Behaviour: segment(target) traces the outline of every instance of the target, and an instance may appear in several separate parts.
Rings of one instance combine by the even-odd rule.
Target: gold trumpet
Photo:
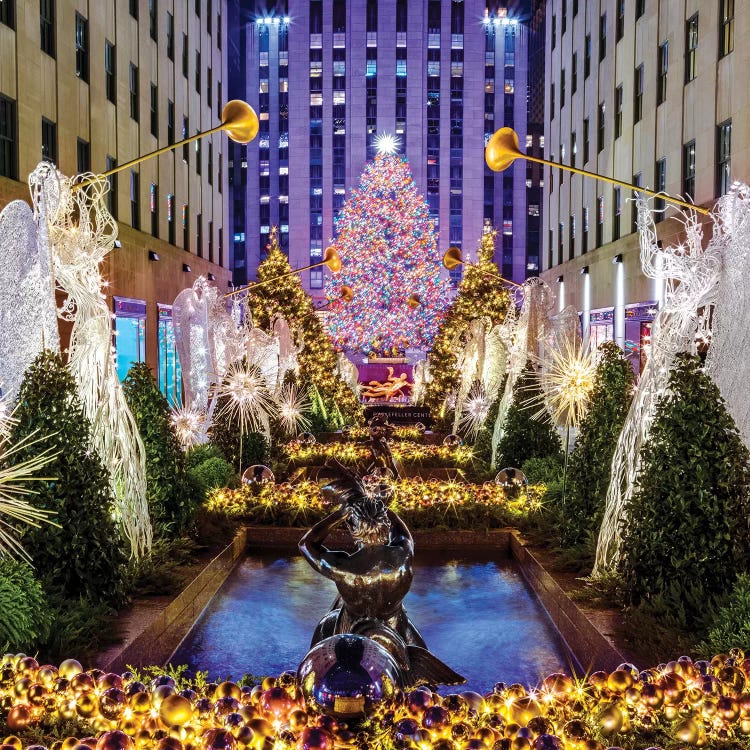
[[[554,167],[630,189],[698,212],[705,215],[709,214],[710,210],[673,197],[666,194],[657,192],[620,180],[600,175],[596,173],[525,154],[519,150],[519,141],[517,133],[511,127],[503,127],[496,131],[490,139],[485,150],[485,159],[488,166],[494,171],[503,171],[513,164],[516,158],[522,158],[532,162]]]
[[[447,270],[452,270],[463,264],[463,265],[471,267],[486,276],[494,278],[520,289],[521,285],[498,274],[493,273],[482,268],[477,264],[466,263],[463,259],[461,249],[455,246],[451,246],[445,253],[442,260],[443,265]]]
[[[275,277],[243,286],[225,294],[224,297],[231,297],[240,293],[254,289],[288,276],[325,265],[335,274],[339,272],[342,266],[340,255],[334,246],[329,246],[324,252],[323,261],[300,268],[294,269]],[[350,301],[353,296],[353,293],[350,287],[342,286],[342,299],[346,302]],[[344,291],[347,288],[351,296],[347,300]]]
[[[225,130],[230,139],[241,144],[247,144],[255,138],[258,132],[259,124],[257,115],[250,105],[241,100],[232,100],[226,103],[222,111],[222,121],[218,126],[186,138],[178,142],[158,149],[117,166],[94,177],[73,185],[71,189],[75,190],[88,186],[96,181],[135,166],[145,161],[183,146],[214,133]]]

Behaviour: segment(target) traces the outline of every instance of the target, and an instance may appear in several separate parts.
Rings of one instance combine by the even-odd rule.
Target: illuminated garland
[[[326,294],[329,299],[337,298],[342,282],[356,290],[352,302],[328,315],[327,326],[336,346],[341,349],[360,349],[365,352],[393,353],[408,347],[427,348],[433,339],[447,301],[449,283],[441,278],[441,260],[434,229],[427,204],[416,188],[407,161],[399,156],[379,154],[364,170],[358,188],[353,189],[337,220],[338,237],[336,243],[343,265],[341,273],[326,280]],[[414,309],[406,302],[415,293],[422,302]]]
[[[391,447],[395,462],[405,465],[424,466],[447,468],[465,468],[472,465],[474,458],[472,448],[467,446],[451,447],[440,445],[427,445],[405,441],[395,442]],[[347,465],[369,462],[372,456],[367,444],[347,443],[317,443],[311,446],[305,446],[295,440],[283,447],[283,453],[288,459],[290,463],[298,466],[305,465],[311,466],[322,465],[330,458],[335,458]]]
[[[750,696],[742,691],[750,675],[750,663],[739,648],[730,654],[695,662],[686,657],[641,672],[627,663],[610,673],[595,672],[582,679],[555,672],[535,687],[498,683],[493,691],[483,696],[472,692],[444,695],[422,688],[385,699],[360,726],[325,716],[303,702],[291,672],[253,686],[231,682],[213,684],[150,668],[149,675],[103,673],[100,669],[84,672],[78,662],[69,658],[58,667],[38,664],[33,657],[7,655],[2,659],[1,712],[10,733],[2,743],[13,750],[52,747],[64,750],[85,746],[99,750],[188,750],[195,747],[204,750],[331,750],[335,747],[434,750],[601,750],[624,746],[633,750],[694,747],[750,748]],[[81,736],[60,739],[73,725]]]

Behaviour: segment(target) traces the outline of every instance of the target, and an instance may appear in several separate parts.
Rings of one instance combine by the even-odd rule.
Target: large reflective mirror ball
[[[275,479],[274,475],[270,468],[264,465],[259,464],[250,466],[243,472],[241,480],[243,484],[251,485],[256,484],[261,484],[274,483]]]
[[[443,446],[450,448],[457,448],[463,445],[463,439],[458,435],[453,433],[446,436],[443,441]]]
[[[296,438],[300,445],[305,446],[312,446],[317,442],[315,437],[312,433],[308,432],[303,432]]]
[[[506,467],[499,471],[495,478],[495,483],[503,488],[507,492],[517,492],[524,488],[528,483],[526,475],[519,469],[511,467]]]
[[[400,671],[394,659],[386,649],[370,638],[353,634],[341,634],[324,639],[308,652],[298,669],[298,683],[307,702],[321,711],[337,717],[370,716],[382,701],[393,697],[396,690],[402,687]]]

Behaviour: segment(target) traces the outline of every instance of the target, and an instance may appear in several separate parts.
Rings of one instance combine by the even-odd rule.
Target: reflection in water
[[[549,673],[569,669],[569,653],[541,606],[527,588],[516,566],[506,559],[500,563],[453,560],[433,563],[422,554],[405,604],[411,618],[420,629],[431,651],[467,677],[468,684],[458,688],[489,692],[496,680],[534,685]],[[174,664],[188,663],[192,670],[208,671],[210,678],[240,677],[245,673],[263,675],[295,670],[308,649],[315,626],[330,607],[336,593],[333,584],[317,575],[302,558],[265,555],[249,558],[238,565],[171,659]]]

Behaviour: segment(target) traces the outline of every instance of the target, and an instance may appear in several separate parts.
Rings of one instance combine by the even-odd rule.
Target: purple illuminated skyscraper
[[[335,235],[335,217],[365,165],[379,146],[395,148],[409,160],[414,180],[428,202],[439,233],[440,250],[456,244],[472,259],[486,221],[498,228],[497,259],[505,276],[520,281],[538,269],[538,200],[533,202],[532,174],[521,160],[503,174],[489,172],[482,157],[487,137],[504,124],[517,130],[522,147],[539,151],[539,136],[528,131],[528,14],[502,7],[487,7],[483,0],[289,0],[287,5],[237,16],[244,70],[236,70],[235,96],[244,96],[260,114],[260,139],[245,149],[236,148],[230,172],[234,191],[234,269],[237,283],[251,277],[264,254],[271,226],[278,226],[282,245],[288,252],[292,266],[303,266],[320,259],[324,248]],[[314,270],[303,275],[304,286],[314,294],[324,286],[322,272]]]

